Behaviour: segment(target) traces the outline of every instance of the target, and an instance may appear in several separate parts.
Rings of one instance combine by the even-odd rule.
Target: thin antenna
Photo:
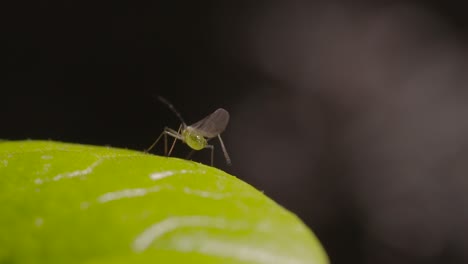
[[[184,127],[188,127],[187,126],[184,120],[181,115],[170,102],[166,99],[160,96],[158,96],[158,100],[159,100],[163,103],[167,105],[170,110],[179,118],[182,123]]]

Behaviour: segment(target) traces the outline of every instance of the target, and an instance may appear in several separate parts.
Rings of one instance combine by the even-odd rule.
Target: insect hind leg
[[[223,152],[226,162],[227,165],[231,165],[231,159],[227,151],[223,141],[221,138],[220,134],[217,135],[218,138]]]

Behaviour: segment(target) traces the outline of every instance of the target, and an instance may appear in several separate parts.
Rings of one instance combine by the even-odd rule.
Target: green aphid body
[[[207,144],[207,140],[199,133],[195,130],[189,126],[187,128],[182,131],[182,136],[184,140],[185,143],[190,147],[195,150],[200,150],[205,148]]]

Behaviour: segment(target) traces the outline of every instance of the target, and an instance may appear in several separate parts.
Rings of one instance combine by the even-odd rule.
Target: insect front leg
[[[173,150],[177,139],[181,139],[180,138],[174,137],[174,140],[168,154],[166,155],[169,156],[170,156]],[[180,132],[182,128],[182,123],[179,127],[178,132],[177,130],[177,135],[181,137],[181,136]]]
[[[153,143],[152,145],[145,150],[145,152],[148,152],[152,150],[155,145],[156,145],[163,135],[165,135],[164,130],[159,136]]]
[[[167,136],[171,136],[172,137],[176,139],[174,140],[180,139],[178,140],[183,140],[182,136],[176,131],[170,128],[166,127],[165,127],[163,132],[160,135],[154,142],[145,152],[149,152],[150,150],[154,148],[154,146],[158,143],[162,136],[164,136],[165,144],[165,155],[167,155]]]

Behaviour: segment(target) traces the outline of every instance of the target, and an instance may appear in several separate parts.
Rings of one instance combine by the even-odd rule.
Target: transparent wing
[[[208,138],[212,138],[223,132],[227,126],[229,119],[229,113],[225,109],[219,108],[211,114],[199,121],[189,126],[195,130],[204,137]]]

